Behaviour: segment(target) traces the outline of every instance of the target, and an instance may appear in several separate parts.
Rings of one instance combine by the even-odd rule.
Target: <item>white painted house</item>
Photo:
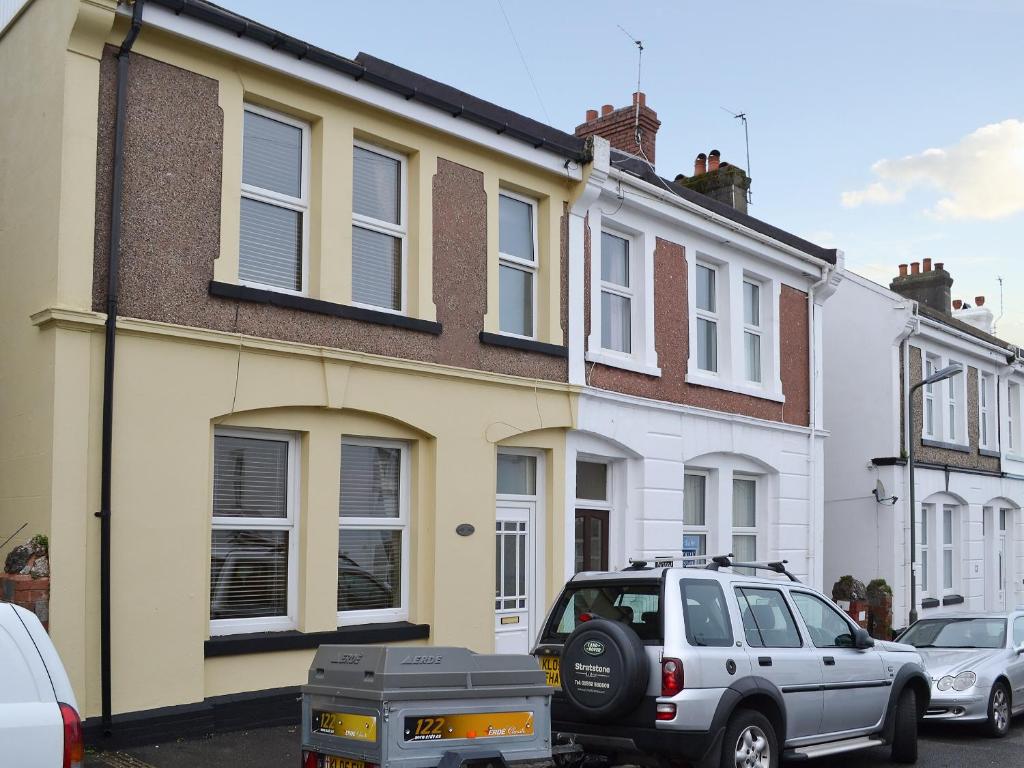
[[[657,118],[638,93],[631,107],[590,113],[576,135],[610,136],[614,149],[598,138],[587,190],[570,211],[570,317],[585,317],[585,324],[570,323],[570,382],[581,386],[577,430],[567,438],[568,496],[567,562],[582,570],[624,567],[629,560],[733,553],[742,560],[788,560],[792,572],[818,586],[822,578],[823,442],[820,370],[823,303],[836,290],[842,254],[816,246],[745,214],[749,179],[741,169],[721,162],[717,152],[698,156],[693,177],[661,178],[652,167]]]
[[[921,618],[949,611],[1001,609],[1024,603],[1024,515],[1024,458],[1020,420],[1024,365],[1015,348],[993,335],[991,312],[985,307],[951,303],[952,278],[941,264],[903,265],[890,290],[848,271],[831,302],[825,323],[824,414],[831,435],[825,446],[825,586],[848,573],[864,581],[883,577],[894,589],[894,627],[906,626],[910,609],[910,524],[908,455],[910,439],[915,445],[917,606]],[[907,386],[953,363],[963,364],[964,373],[917,391],[913,403],[913,430],[908,429],[911,412]]]

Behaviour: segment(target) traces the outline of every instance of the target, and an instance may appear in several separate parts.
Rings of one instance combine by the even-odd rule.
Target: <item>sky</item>
[[[661,175],[692,174],[695,155],[717,148],[729,163],[747,164],[742,125],[727,110],[749,115],[752,215],[823,245],[843,250],[847,267],[887,286],[901,264],[931,256],[954,276],[953,296],[970,302],[982,294],[997,318],[1001,312],[999,276],[1004,280],[999,336],[1024,346],[1024,60],[1019,39],[1024,26],[1024,2],[1017,0],[688,0],[639,2],[500,0],[334,2],[261,0],[219,0],[220,4],[277,29],[348,57],[362,50],[570,132],[591,108],[628,106],[637,82],[637,49],[630,38],[643,40],[641,87],[662,123],[657,138],[657,170]]]

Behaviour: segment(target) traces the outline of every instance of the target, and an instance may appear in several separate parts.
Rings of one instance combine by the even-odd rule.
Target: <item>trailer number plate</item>
[[[324,756],[323,768],[366,768],[366,763],[361,760],[356,760],[334,756]]]
[[[324,734],[352,740],[368,742],[376,742],[377,736],[377,720],[375,716],[369,715],[319,710],[312,710],[311,715],[311,726],[314,733]],[[349,768],[348,765],[341,768]]]
[[[541,668],[546,674],[546,681],[547,685],[558,688],[561,688],[560,673],[560,657],[556,656],[539,656],[539,660]]]
[[[534,732],[533,712],[496,712],[479,714],[453,714],[406,717],[404,724],[404,741],[428,741],[454,739],[468,739],[519,736],[532,736]]]

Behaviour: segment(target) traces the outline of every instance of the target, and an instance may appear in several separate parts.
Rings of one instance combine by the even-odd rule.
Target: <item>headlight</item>
[[[956,676],[952,683],[953,689],[957,691],[964,691],[974,686],[977,680],[976,674],[970,671],[965,671]]]
[[[953,687],[954,683],[954,678],[950,676],[945,676],[939,680],[936,686],[939,691],[948,691]]]

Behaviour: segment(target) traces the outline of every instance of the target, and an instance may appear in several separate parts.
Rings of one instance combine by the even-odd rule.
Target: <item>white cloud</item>
[[[878,180],[859,190],[842,193],[842,204],[851,209],[864,204],[893,204],[902,202],[910,190],[921,187],[933,189],[942,195],[926,213],[938,219],[999,219],[1024,211],[1024,121],[1010,119],[984,126],[946,148],[934,148],[895,160],[881,160],[871,167]]]

